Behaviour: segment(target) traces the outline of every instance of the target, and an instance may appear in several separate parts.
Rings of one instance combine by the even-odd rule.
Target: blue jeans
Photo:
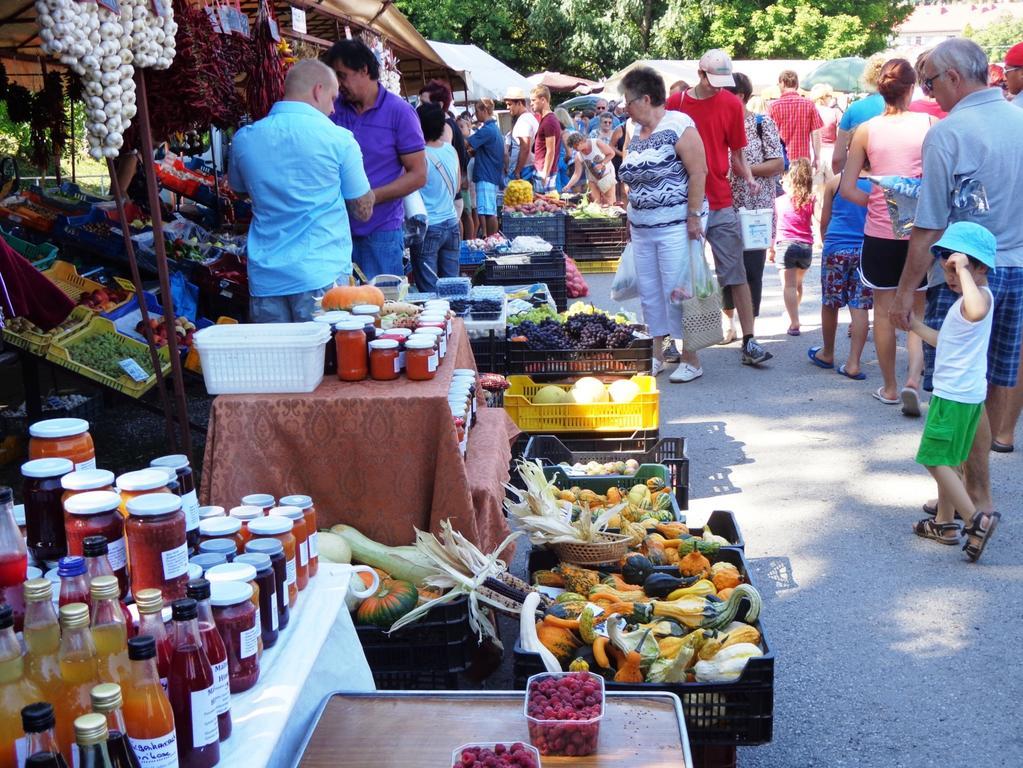
[[[457,218],[428,227],[422,247],[417,257],[413,257],[413,273],[417,289],[421,292],[427,293],[434,292],[438,277],[457,277],[459,272],[460,233]]]
[[[311,321],[316,307],[315,299],[324,295],[336,283],[331,283],[318,290],[308,291],[290,295],[262,297],[250,296],[249,305],[249,323],[278,323],[307,322]],[[336,284],[345,285],[348,281],[348,275],[341,275]]]
[[[357,264],[369,280],[380,274],[403,275],[402,261],[404,252],[404,231],[400,229],[377,231],[365,236],[353,236],[352,261]]]

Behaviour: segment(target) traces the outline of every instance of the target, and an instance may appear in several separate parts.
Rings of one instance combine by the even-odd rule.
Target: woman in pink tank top
[[[860,126],[853,135],[840,189],[843,198],[868,208],[861,261],[860,276],[863,283],[874,290],[874,340],[884,384],[871,394],[884,404],[903,404],[903,413],[919,417],[919,386],[924,364],[922,342],[916,334],[910,333],[907,340],[909,358],[905,386],[899,391],[896,376],[896,333],[887,316],[907,258],[909,237],[896,237],[882,191],[875,185],[869,195],[858,189],[855,183],[861,171],[868,166],[871,176],[922,176],[922,146],[926,133],[936,120],[928,115],[907,111],[916,83],[916,72],[905,59],[890,59],[882,68],[877,89],[887,104],[884,113]],[[915,313],[922,318],[924,310],[924,284],[916,294]]]

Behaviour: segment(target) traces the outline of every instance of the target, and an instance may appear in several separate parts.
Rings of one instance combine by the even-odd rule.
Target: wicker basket
[[[552,545],[560,561],[583,565],[598,565],[616,562],[622,558],[628,551],[628,545],[630,537],[619,534],[600,534],[600,540],[594,542],[560,543]]]

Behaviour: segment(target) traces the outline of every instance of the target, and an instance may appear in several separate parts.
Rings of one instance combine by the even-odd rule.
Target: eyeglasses
[[[947,73],[941,72],[930,77],[922,79],[921,84],[922,89],[926,92],[931,94],[933,91],[933,83]]]
[[[625,101],[625,107],[627,108],[637,101],[644,98],[647,94],[643,94],[632,98]]]
[[[1023,65],[1018,66],[1010,66],[1004,67],[1003,73],[1008,74],[1016,71],[1023,70]]]

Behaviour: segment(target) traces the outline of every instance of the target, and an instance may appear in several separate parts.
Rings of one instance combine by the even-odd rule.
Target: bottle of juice
[[[72,603],[59,608],[59,620],[62,633],[58,657],[61,674],[65,687],[63,702],[67,712],[59,713],[74,725],[76,718],[91,712],[90,690],[99,682],[96,652],[89,626],[89,607],[83,603]],[[63,728],[58,721],[58,735]],[[59,734],[57,743],[62,743]]]
[[[88,575],[84,557],[78,556],[67,556],[60,559],[58,563],[58,574],[60,578],[59,604],[61,607],[73,603],[84,603],[88,605],[90,600]]]
[[[22,709],[21,718],[26,740],[25,747],[25,768],[68,768],[68,764],[56,744],[54,733],[55,717],[53,708],[49,703],[37,702]]]
[[[92,637],[96,647],[99,676],[103,682],[118,683],[129,675],[127,652],[127,628],[118,598],[119,586],[116,577],[111,575],[94,578],[90,586],[90,592],[94,607],[92,618]]]
[[[130,683],[123,689],[124,701],[123,709],[129,742],[142,768],[178,768],[179,765],[173,712],[157,670],[157,644],[152,636],[141,635],[128,641],[128,651],[131,667]]]
[[[230,709],[230,683],[229,666],[226,647],[214,621],[210,604],[210,582],[203,578],[190,581],[186,588],[187,595],[197,603],[198,626],[204,649],[213,670],[215,685],[215,704],[218,717],[219,738],[222,742],[231,736],[232,724]]]
[[[14,768],[18,765],[16,746],[17,741],[23,737],[21,710],[28,705],[41,700],[41,695],[37,688],[24,676],[24,666],[21,647],[13,628],[13,609],[8,605],[2,605],[0,609],[0,768]]]
[[[156,664],[163,690],[167,691],[167,682],[173,649],[172,639],[167,633],[162,614],[164,604],[160,589],[142,589],[135,596],[136,606],[139,612],[139,617],[137,637],[149,636],[153,638],[157,651]]]
[[[24,612],[22,597],[22,583],[26,580],[27,568],[27,551],[25,541],[14,518],[13,509],[13,493],[10,487],[0,485],[0,604],[10,605],[13,613],[15,631],[21,631]]]
[[[77,768],[114,768],[110,758],[107,746],[108,730],[106,716],[96,713],[90,713],[78,717],[74,722],[74,726],[76,742],[74,763]]]
[[[118,684],[104,683],[93,688],[90,695],[94,712],[105,715],[108,729],[107,746],[109,757],[114,768],[141,768],[138,760],[129,744],[122,709],[122,695],[121,688]]]
[[[176,725],[178,755],[181,768],[210,768],[218,763],[220,755],[218,721],[214,693],[214,673],[203,647],[197,620],[198,613],[195,600],[187,598],[174,601],[172,608],[174,624],[174,651],[168,683],[168,691]]]
[[[73,718],[65,705],[65,684],[62,677],[59,663],[60,629],[52,600],[52,583],[44,578],[27,580],[24,584],[24,596],[26,607],[24,627],[24,639],[27,650],[25,661],[25,674],[41,692],[43,700],[52,703],[57,724],[57,742],[60,753],[70,755],[74,747]]]

